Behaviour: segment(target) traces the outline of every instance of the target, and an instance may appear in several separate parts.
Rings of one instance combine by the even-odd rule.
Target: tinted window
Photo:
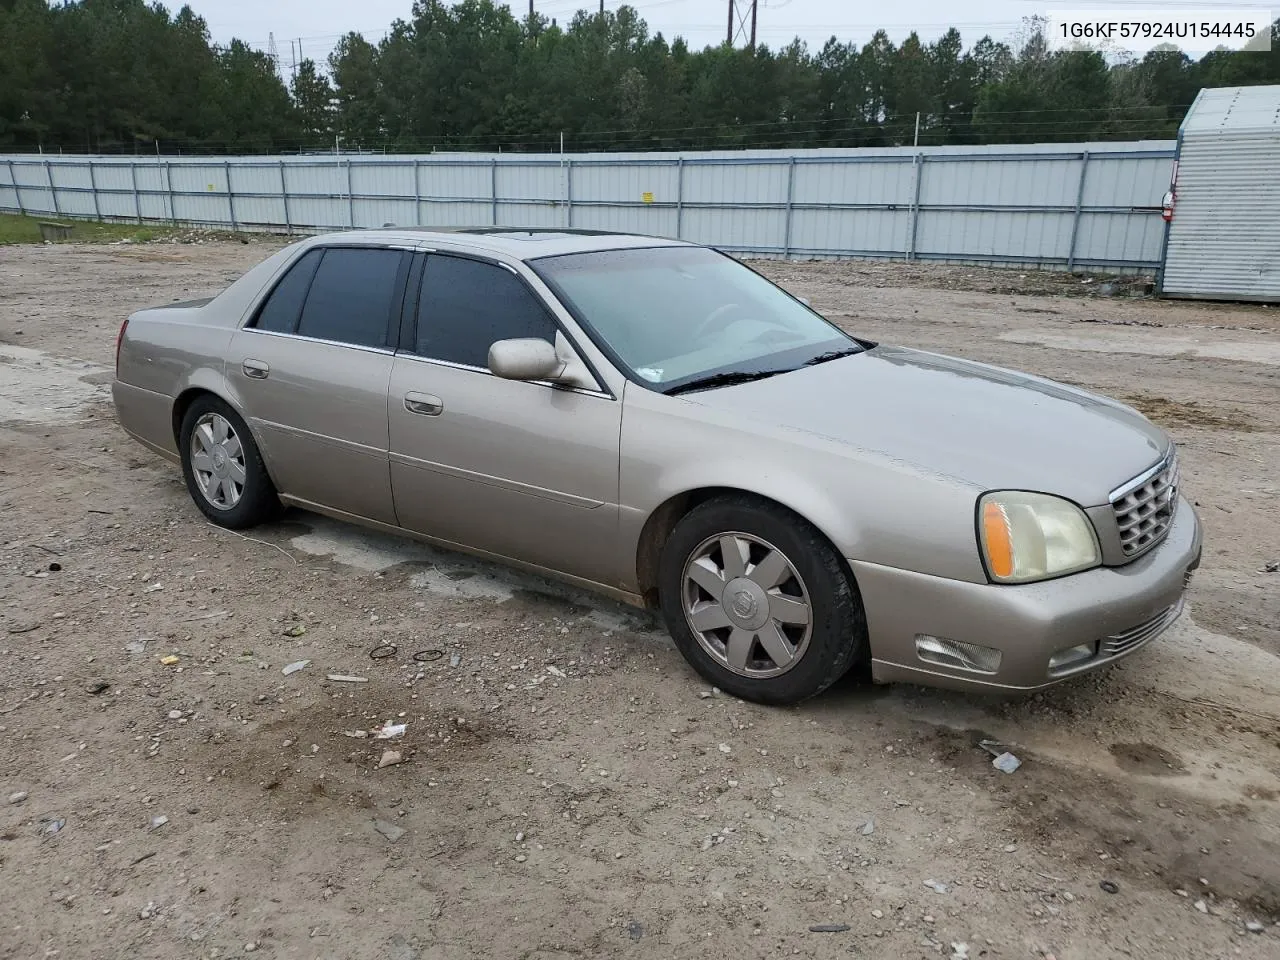
[[[387,345],[392,310],[403,255],[401,251],[351,248],[329,248],[325,252],[307,296],[298,330],[300,335],[358,345],[382,347]]]
[[[278,332],[294,332],[300,312],[310,284],[321,258],[322,250],[312,250],[302,256],[286,273],[273,290],[260,310],[254,326],[260,329]]]
[[[545,306],[517,277],[502,267],[466,259],[435,255],[428,259],[418,308],[416,352],[421,356],[487,368],[489,346],[496,341],[514,338],[542,338],[554,343],[557,326]]]

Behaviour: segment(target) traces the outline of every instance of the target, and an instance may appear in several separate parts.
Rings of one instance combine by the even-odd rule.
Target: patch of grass
[[[34,217],[0,213],[0,244],[23,244],[44,242],[38,225],[42,222],[63,224],[71,227],[70,236],[66,242],[91,243],[108,243],[126,239],[141,243],[167,236],[173,232],[172,228],[158,227],[144,227],[130,223],[109,223],[85,221],[52,217]]]

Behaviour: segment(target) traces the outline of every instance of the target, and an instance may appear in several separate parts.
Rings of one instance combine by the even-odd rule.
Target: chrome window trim
[[[384,347],[373,347],[364,345],[307,336],[295,333],[262,330],[256,327],[243,327],[240,332],[251,333],[264,336],[283,338],[345,348],[365,352],[390,356],[394,356],[397,351]]]

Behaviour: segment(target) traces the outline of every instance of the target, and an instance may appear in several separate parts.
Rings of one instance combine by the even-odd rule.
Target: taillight
[[[129,320],[126,318],[120,327],[116,341],[115,360],[117,375],[119,371],[119,364],[120,352]]]

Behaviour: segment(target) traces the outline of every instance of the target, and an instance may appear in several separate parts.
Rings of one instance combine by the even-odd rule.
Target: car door
[[[261,444],[272,477],[284,498],[390,524],[396,523],[388,466],[387,387],[392,369],[404,284],[413,255],[405,250],[374,247],[325,246],[307,252],[287,271],[250,321],[232,338],[226,375],[240,395],[243,409]]]
[[[501,379],[487,369],[488,346],[500,339],[536,337],[569,343],[551,309],[511,266],[456,255],[428,255],[413,316],[392,367],[389,402],[391,476],[397,513],[403,526],[430,536],[597,582],[617,584],[618,466],[621,403],[608,392]]]

